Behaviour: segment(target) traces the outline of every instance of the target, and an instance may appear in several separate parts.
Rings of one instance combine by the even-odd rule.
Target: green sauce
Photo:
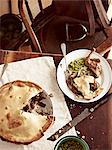
[[[71,139],[67,141],[65,141],[62,143],[60,145],[58,149],[59,150],[84,150],[82,145],[80,145],[82,144],[77,141]]]
[[[85,59],[83,58],[79,58],[81,59],[77,59],[69,63],[71,64],[68,65],[68,69],[72,71],[73,72],[78,72],[81,68],[85,66]]]

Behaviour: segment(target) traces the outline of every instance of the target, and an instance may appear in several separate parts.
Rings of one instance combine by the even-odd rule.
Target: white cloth
[[[21,61],[10,63],[8,65],[7,69],[6,69],[2,78],[2,81],[0,81],[1,84],[16,80],[24,80],[31,81],[38,84],[39,85],[49,94],[52,93],[53,95],[53,97],[51,98],[53,106],[53,116],[55,116],[55,120],[54,124],[50,126],[50,128],[46,131],[44,136],[39,140],[28,145],[18,145],[0,140],[0,150],[45,150],[53,150],[55,143],[56,145],[57,139],[55,142],[49,141],[46,139],[55,132],[62,127],[71,120],[71,116],[70,114],[63,95],[58,86],[56,78],[56,70],[54,62],[52,57],[39,57],[37,58],[29,59]],[[69,135],[76,135],[75,128],[73,127],[66,133],[62,136]],[[0,67],[0,73],[2,70],[3,65],[0,66]],[[58,139],[59,140],[61,137]]]

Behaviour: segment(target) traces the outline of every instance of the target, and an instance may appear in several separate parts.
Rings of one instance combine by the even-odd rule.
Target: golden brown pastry
[[[43,136],[43,134],[47,129],[49,127],[53,120],[53,116],[51,116],[48,112],[48,114],[41,111],[41,107],[43,109],[47,105],[43,103],[42,100],[46,101],[50,98],[49,97],[45,91],[39,86],[31,82],[21,81],[17,81],[11,82],[6,84],[1,87],[0,88],[0,137],[8,141],[16,143],[20,143],[27,144],[39,139]]]

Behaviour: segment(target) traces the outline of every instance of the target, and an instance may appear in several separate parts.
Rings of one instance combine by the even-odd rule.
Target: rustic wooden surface
[[[105,104],[101,106],[90,116],[76,126],[76,130],[80,131],[80,136],[84,137],[84,138],[87,142],[89,145],[91,150],[111,150],[112,148],[112,95]],[[75,109],[74,110],[75,112]]]
[[[7,59],[7,61],[8,63],[22,60],[32,58],[44,56],[50,56],[54,57],[55,62],[57,62],[57,64],[62,57],[62,54],[58,54],[44,53],[40,54],[42,53],[28,52],[16,51],[12,51],[4,50],[0,49],[0,64],[3,64],[4,63],[4,59],[7,52],[8,52]]]
[[[112,148],[112,95],[105,104],[100,107],[89,117],[84,120],[76,126],[76,130],[80,131],[80,135],[78,136],[83,136],[89,145],[91,150],[111,150]],[[39,53],[23,52],[12,51],[8,51],[7,63],[8,62],[18,61],[20,60],[37,57],[41,56]],[[80,103],[77,103],[65,97],[71,113],[72,117],[74,117],[78,114],[86,107],[90,107],[93,105],[84,105]],[[6,53],[6,51],[2,50],[0,50],[0,64],[4,63],[4,57]],[[54,55],[55,64],[56,63],[57,63],[57,65],[62,57],[63,56],[59,54],[58,57]],[[112,68],[112,60],[109,61],[109,62]],[[112,88],[111,88],[109,92],[112,92]],[[74,107],[71,107],[71,103],[72,105]]]
[[[105,31],[108,37],[107,38],[104,42],[101,42],[103,43],[99,45],[97,49],[99,53],[103,53],[102,54],[109,50],[111,47],[112,49],[112,24],[109,28],[105,29]]]

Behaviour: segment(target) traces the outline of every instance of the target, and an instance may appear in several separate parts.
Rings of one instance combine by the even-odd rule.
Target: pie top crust
[[[38,113],[38,99],[36,100],[32,100],[37,102],[33,108],[33,109],[31,107],[30,112],[27,108],[27,110],[23,109],[27,106],[27,107],[31,105],[30,103],[33,97],[35,97],[37,94],[39,98],[39,94],[43,92],[45,92],[41,87],[31,82],[16,80],[18,81],[11,82],[6,84],[1,87],[0,88],[0,137],[8,141],[16,143],[20,143],[27,144],[37,140],[41,138],[42,137],[44,132],[48,129],[53,120],[53,116],[49,114],[45,115],[45,114]],[[44,99],[46,102],[49,96],[46,93]],[[34,108],[34,107],[36,107],[36,111]]]

